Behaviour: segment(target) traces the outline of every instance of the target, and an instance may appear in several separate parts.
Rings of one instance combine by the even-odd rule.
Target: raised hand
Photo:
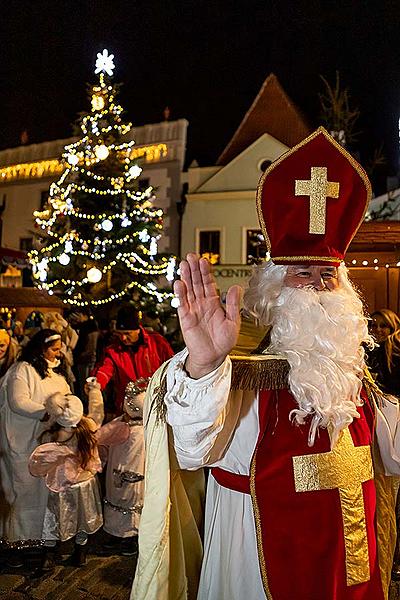
[[[240,326],[240,315],[239,310],[241,291],[240,286],[233,286],[228,291],[226,299],[226,309],[222,306],[208,260],[204,258],[200,258],[195,254],[187,254],[187,260],[182,261],[180,265],[181,279],[175,282],[174,291],[180,302],[178,314],[183,335],[189,354],[186,364],[186,368],[192,378],[200,378],[219,366],[236,343]]]

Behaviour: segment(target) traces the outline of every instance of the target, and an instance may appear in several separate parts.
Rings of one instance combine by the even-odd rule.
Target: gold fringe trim
[[[382,409],[385,404],[385,398],[386,394],[382,391],[374,380],[368,368],[365,366],[364,371],[363,384],[366,391],[369,399],[375,412],[375,407]]]
[[[288,387],[288,382],[289,364],[283,356],[275,355],[251,355],[247,356],[231,355],[232,367],[232,375],[231,390],[250,390],[259,389],[263,390],[284,389]]]

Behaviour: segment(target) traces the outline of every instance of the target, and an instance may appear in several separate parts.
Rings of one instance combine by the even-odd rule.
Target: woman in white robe
[[[47,415],[45,408],[46,400],[57,392],[68,396],[71,391],[62,373],[60,372],[61,336],[53,330],[46,329],[38,332],[24,349],[20,359],[9,370],[0,385],[0,539],[5,547],[19,549],[29,546],[39,545],[41,541],[48,491],[43,480],[31,476],[28,469],[28,458],[39,443],[38,438],[46,426]]]

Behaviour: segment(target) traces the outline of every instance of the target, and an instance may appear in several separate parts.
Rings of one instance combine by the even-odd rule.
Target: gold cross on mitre
[[[327,198],[339,198],[339,182],[329,182],[327,176],[327,167],[311,167],[311,180],[295,180],[295,195],[300,196],[305,195],[310,197],[310,206],[309,233],[314,234],[324,234],[326,229],[326,202]]]
[[[340,433],[337,444],[330,452],[293,457],[294,480],[296,492],[302,492],[335,489],[339,490],[344,532],[344,536],[346,563],[346,579],[349,586],[370,580],[369,556],[362,482],[373,479],[373,470],[370,446],[354,446],[350,432],[347,428]]]

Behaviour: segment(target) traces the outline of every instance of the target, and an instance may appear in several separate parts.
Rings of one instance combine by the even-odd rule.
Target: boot
[[[134,537],[124,538],[122,541],[120,547],[120,554],[123,556],[132,556],[138,553],[138,541],[137,536],[132,536]]]
[[[54,569],[56,565],[55,561],[54,552],[55,551],[49,550],[51,551],[47,551],[44,555],[43,562],[41,567],[43,571],[50,571]]]
[[[73,553],[71,557],[71,561],[74,566],[79,567],[86,565],[87,561],[87,544],[83,545],[77,544],[75,544]]]
[[[56,565],[57,559],[59,559],[60,543],[58,540],[54,546],[45,546],[45,552],[43,556],[43,561],[41,567],[43,571],[50,571],[54,569]]]
[[[20,568],[24,566],[24,556],[22,551],[15,550],[11,550],[7,552],[6,565],[11,568],[13,569]]]

